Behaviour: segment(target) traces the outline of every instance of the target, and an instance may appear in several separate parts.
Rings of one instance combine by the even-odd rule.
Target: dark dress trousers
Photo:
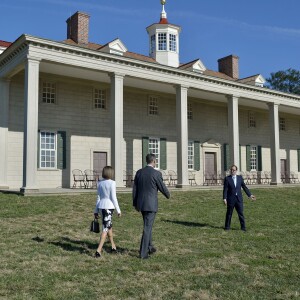
[[[233,180],[233,179],[231,175],[230,175],[225,178],[224,182],[223,193],[223,199],[227,199],[227,209],[225,223],[225,229],[230,229],[231,220],[233,211],[235,207],[238,214],[239,219],[242,231],[246,229],[245,223],[245,219],[243,213],[243,200],[242,193],[241,189],[243,189],[249,198],[251,195],[251,193],[245,184],[243,179],[241,175],[236,175],[236,187]]]
[[[170,198],[170,194],[168,190],[163,181],[161,173],[150,166],[147,166],[137,172],[134,180],[133,193],[133,205],[136,209],[142,213],[144,224],[143,233],[140,246],[140,254],[141,258],[147,257],[153,246],[152,241],[152,228],[157,210],[158,210],[158,189],[166,198]]]

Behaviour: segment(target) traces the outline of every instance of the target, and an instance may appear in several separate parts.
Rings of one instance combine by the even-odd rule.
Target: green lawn
[[[139,245],[142,229],[142,218],[132,207],[130,194],[117,194],[122,212],[122,218],[114,218],[115,241],[120,251],[117,255],[109,253],[110,245],[106,244],[104,254],[99,260],[93,257],[98,241],[98,235],[89,231],[90,224],[96,198],[94,194],[71,196],[23,197],[14,195],[0,194],[0,269],[0,299],[227,299],[300,299],[300,188],[281,188],[258,189],[251,191],[258,197],[256,202],[245,200],[246,233],[241,232],[236,212],[234,212],[231,231],[227,232],[223,230],[226,209],[222,202],[222,191],[209,191],[173,192],[170,201],[160,197],[159,209],[154,226],[153,237],[157,252],[148,260],[139,260],[138,255]]]

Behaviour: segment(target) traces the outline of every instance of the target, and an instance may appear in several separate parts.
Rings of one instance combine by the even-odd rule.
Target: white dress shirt
[[[110,179],[104,179],[97,182],[97,191],[98,193],[96,201],[96,206],[94,212],[94,213],[98,213],[101,209],[116,209],[117,213],[121,213],[116,195],[116,182]]]
[[[236,180],[237,180],[236,176],[232,176],[235,187],[236,185]]]

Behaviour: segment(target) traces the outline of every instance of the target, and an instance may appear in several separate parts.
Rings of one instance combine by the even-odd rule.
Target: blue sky
[[[199,58],[209,70],[217,70],[217,60],[230,54],[234,54],[240,56],[240,78],[246,77],[257,74],[262,74],[265,78],[269,77],[271,72],[293,68],[300,70],[300,24],[299,20],[300,0],[200,0],[167,0],[165,8],[169,22],[181,26],[182,30],[180,37],[180,62],[185,63]],[[148,36],[145,27],[159,21],[161,8],[160,0],[32,0],[0,0],[0,40],[13,41],[24,33],[48,39],[60,41],[66,38],[66,19],[77,11],[87,12],[90,16],[90,41],[95,43],[104,44],[116,38],[120,38],[129,51],[148,55]]]

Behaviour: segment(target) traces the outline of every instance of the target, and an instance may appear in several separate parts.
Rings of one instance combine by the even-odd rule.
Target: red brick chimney
[[[86,13],[77,11],[76,13],[66,20],[67,24],[67,39],[71,39],[75,42],[79,44],[82,44],[87,45],[89,40],[88,41],[89,29],[89,20],[90,16]]]
[[[223,73],[233,78],[234,79],[239,79],[239,65],[238,63],[239,57],[235,55],[231,55],[227,56],[218,60],[219,72]]]

